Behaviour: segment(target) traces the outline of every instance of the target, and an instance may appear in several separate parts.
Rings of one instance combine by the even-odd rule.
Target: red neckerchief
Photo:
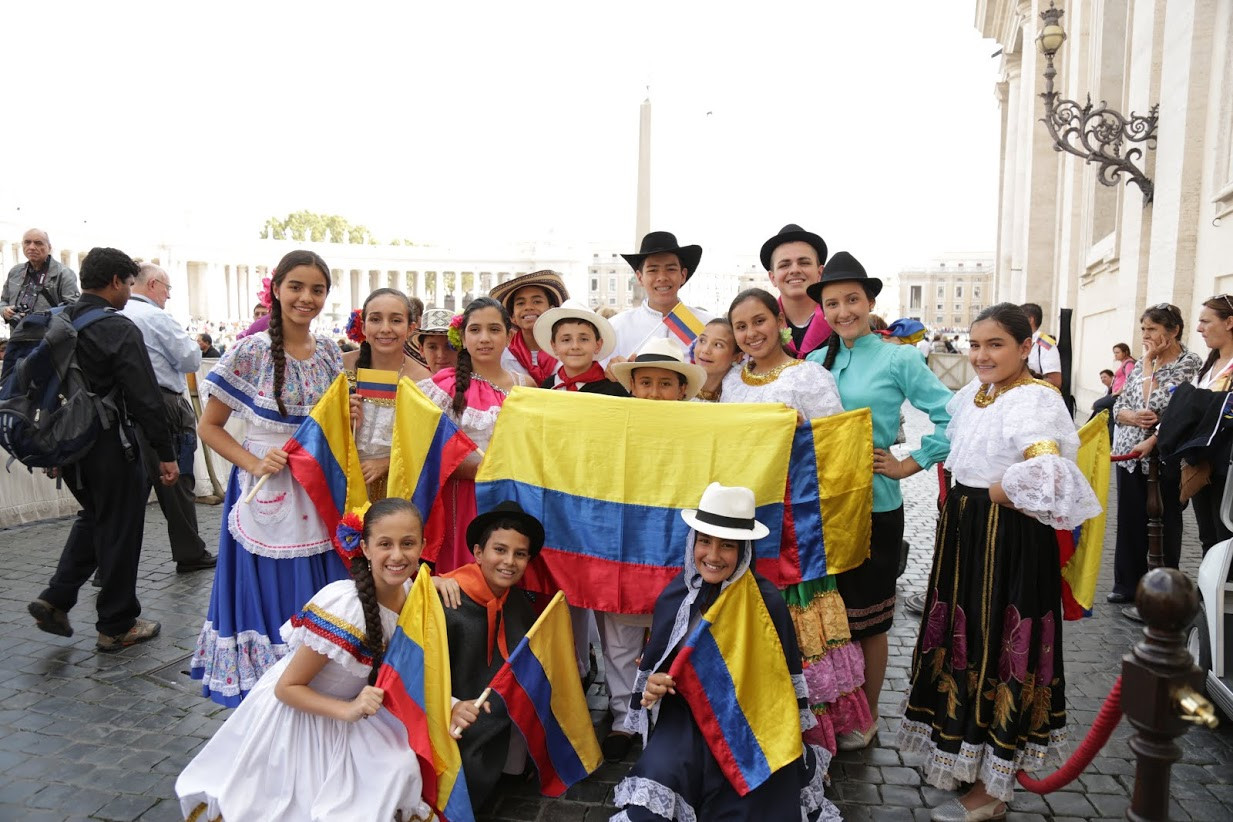
[[[487,613],[487,661],[490,665],[495,634],[496,643],[501,653],[502,659],[508,659],[509,653],[504,620],[501,620],[500,633],[497,632],[497,623],[507,598],[509,591],[499,597],[494,595],[478,563],[469,563],[443,575],[458,582],[464,593],[474,601],[485,608]]]
[[[830,335],[831,329],[825,317],[821,306],[817,306],[802,341],[802,345],[798,348],[792,338],[787,341],[786,347],[793,356],[802,360],[806,355],[822,346]],[[783,304],[781,298],[779,302],[780,310],[783,314]]]
[[[540,349],[536,363],[520,329],[514,334],[508,347],[510,351],[532,378],[536,386],[541,384],[556,371],[559,362],[545,351]]]
[[[571,377],[566,374],[564,367],[560,368],[555,375],[556,382],[553,386],[554,389],[561,389],[569,391],[579,391],[582,385],[603,380],[606,376],[603,369],[597,362],[592,362],[592,366],[576,377]]]

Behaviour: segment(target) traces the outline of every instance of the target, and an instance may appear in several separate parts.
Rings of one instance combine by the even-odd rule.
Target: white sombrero
[[[756,507],[753,490],[743,487],[730,487],[713,481],[705,490],[696,509],[681,510],[681,517],[694,531],[725,539],[742,540],[757,540],[769,535],[769,528],[755,519]]]
[[[533,332],[536,342],[543,351],[552,352],[552,330],[554,325],[564,319],[575,319],[584,321],[594,326],[602,341],[602,346],[595,356],[594,360],[603,360],[611,354],[616,342],[616,333],[608,320],[580,304],[571,300],[559,307],[552,308],[540,315],[534,326]]]
[[[660,338],[646,343],[633,359],[609,366],[613,376],[626,390],[631,392],[632,372],[639,367],[649,367],[660,368],[682,374],[686,379],[686,400],[693,398],[705,384],[707,376],[706,371],[700,366],[687,362],[684,349],[672,339]]]

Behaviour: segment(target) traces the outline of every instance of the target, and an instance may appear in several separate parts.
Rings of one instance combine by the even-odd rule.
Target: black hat
[[[821,305],[821,291],[826,284],[845,281],[857,281],[861,282],[870,298],[877,297],[883,286],[881,279],[869,277],[860,262],[848,252],[840,251],[831,257],[825,265],[820,281],[807,287],[808,296]]]
[[[799,241],[805,242],[814,248],[818,255],[820,265],[827,262],[827,246],[824,240],[818,235],[807,231],[795,224],[788,224],[781,229],[779,233],[765,242],[761,248],[760,257],[762,264],[767,271],[771,271],[772,256],[775,249],[782,244]]]
[[[466,532],[467,546],[471,547],[480,543],[481,534],[490,523],[500,520],[513,520],[519,523],[519,530],[528,537],[530,554],[533,559],[542,549],[545,537],[543,525],[538,519],[524,511],[517,501],[507,500],[499,503],[489,511],[475,517],[467,527]]]
[[[642,240],[639,253],[621,255],[631,266],[636,271],[640,270],[646,257],[658,253],[675,253],[679,257],[681,266],[686,270],[686,281],[693,276],[700,261],[702,249],[699,245],[680,246],[674,234],[669,232],[655,231],[647,234]]]

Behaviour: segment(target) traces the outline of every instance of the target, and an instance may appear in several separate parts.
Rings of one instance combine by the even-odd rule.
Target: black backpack
[[[118,386],[102,398],[90,391],[76,356],[77,336],[83,329],[113,313],[115,309],[100,307],[86,310],[75,319],[70,319],[63,306],[27,315],[18,325],[9,341],[0,372],[0,446],[15,459],[30,468],[48,468],[64,466],[79,461],[92,446],[100,433],[120,419],[116,400]]]

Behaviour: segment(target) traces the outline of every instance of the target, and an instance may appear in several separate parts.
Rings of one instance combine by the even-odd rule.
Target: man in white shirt
[[[652,339],[667,339],[672,334],[663,320],[680,302],[678,295],[681,288],[694,273],[703,251],[699,245],[681,246],[670,232],[650,232],[643,238],[639,253],[621,255],[630,264],[647,295],[642,304],[618,314],[610,320],[617,336],[613,362],[625,361]],[[714,317],[707,312],[691,306],[691,311],[704,324]]]
[[[1041,332],[1041,326],[1043,315],[1042,308],[1036,303],[1028,303],[1020,306],[1028,318],[1032,333],[1032,346],[1028,358],[1028,367],[1049,382],[1060,389],[1062,385],[1062,366],[1056,338]]]
[[[197,343],[165,309],[172,287],[167,273],[157,265],[145,263],[140,266],[130,299],[122,311],[141,331],[162,396],[168,419],[175,433],[175,442],[180,470],[179,480],[169,487],[155,482],[154,491],[168,524],[168,535],[178,574],[215,567],[216,559],[206,548],[198,532],[194,486],[193,460],[196,448],[196,418],[185,396],[187,385],[185,374],[197,372],[203,354]],[[139,430],[142,457],[149,477],[156,477],[157,457]]]

